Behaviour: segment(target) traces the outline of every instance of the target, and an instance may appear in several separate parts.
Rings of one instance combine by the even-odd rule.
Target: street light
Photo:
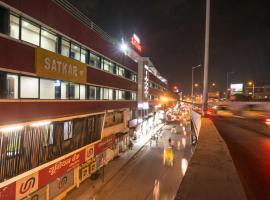
[[[217,85],[214,83],[212,83],[213,88],[215,86]]]
[[[230,74],[234,74],[236,72],[227,72],[227,100],[229,97],[229,76]]]
[[[252,97],[254,100],[255,94],[254,95],[255,92],[255,85],[254,81],[249,81],[248,84],[250,86],[252,86]]]
[[[191,101],[193,105],[194,100],[193,99],[194,85],[194,71],[197,67],[198,68],[202,66],[200,63],[199,65],[192,67],[192,82],[191,95]]]

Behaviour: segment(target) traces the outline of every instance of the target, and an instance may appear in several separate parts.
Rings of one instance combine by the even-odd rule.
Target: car
[[[246,105],[241,111],[241,116],[245,118],[256,119],[263,119],[265,117],[266,113],[264,110],[264,108],[259,105],[249,104],[251,105]]]
[[[228,117],[232,116],[233,114],[227,106],[217,106],[216,111],[216,113],[215,113],[217,116]]]
[[[170,147],[172,146],[168,147],[165,149],[164,150],[163,157],[163,161],[164,165],[168,164],[169,166],[173,166],[173,161],[174,159],[172,147]]]

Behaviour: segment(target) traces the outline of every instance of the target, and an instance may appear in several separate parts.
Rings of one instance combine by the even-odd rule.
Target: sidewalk
[[[195,152],[190,162],[186,173],[183,179],[176,196],[174,200],[229,200],[243,200],[247,199],[242,186],[228,149],[224,141],[221,137],[210,119],[202,118],[202,124],[199,138],[198,143],[196,147]]]
[[[119,158],[116,159],[108,163],[109,164],[105,166],[105,173],[104,182],[102,179],[102,174],[99,179],[95,180],[90,180],[90,178],[89,178],[82,183],[79,188],[77,188],[73,190],[69,193],[67,195],[64,199],[67,200],[76,200],[74,199],[81,200],[89,199],[91,200],[93,196],[97,191],[114,177],[118,172],[123,167],[137,154],[150,139],[152,135],[156,133],[164,124],[160,124],[147,135],[146,135],[142,138],[138,139],[138,141],[132,143],[134,144],[132,150],[128,150],[120,155]]]

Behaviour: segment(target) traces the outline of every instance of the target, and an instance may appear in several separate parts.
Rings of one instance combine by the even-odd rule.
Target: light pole
[[[191,96],[191,101],[193,105],[194,102],[193,94],[194,92],[194,70],[197,68],[201,67],[201,64],[198,65],[194,67],[192,67],[192,81]]]
[[[208,73],[209,55],[209,49],[210,31],[210,0],[206,0],[206,17],[205,34],[205,42],[204,59],[204,74],[203,91],[203,95],[202,108],[202,112],[204,116],[207,109],[208,95]]]
[[[234,72],[227,72],[227,99],[229,99],[229,76],[230,74],[234,74]]]
[[[255,95],[255,85],[254,81],[249,81],[248,84],[250,86],[252,86],[252,98],[254,101]]]

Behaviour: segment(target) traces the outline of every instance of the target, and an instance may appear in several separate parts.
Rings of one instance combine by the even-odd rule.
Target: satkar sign
[[[41,48],[36,48],[36,72],[38,76],[43,77],[62,80],[69,81],[77,83],[85,83],[87,78],[87,65],[84,64],[80,62],[57,54]]]

